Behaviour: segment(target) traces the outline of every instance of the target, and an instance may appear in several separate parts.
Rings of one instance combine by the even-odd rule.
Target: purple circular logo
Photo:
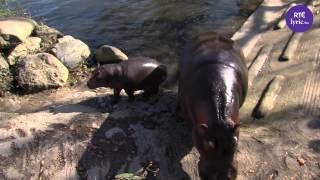
[[[297,5],[290,8],[285,17],[287,26],[293,31],[296,32],[304,32],[311,28],[311,27],[313,23],[313,15],[309,8],[305,5]]]

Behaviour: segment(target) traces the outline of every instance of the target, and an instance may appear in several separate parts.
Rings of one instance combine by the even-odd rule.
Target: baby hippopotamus
[[[120,92],[123,88],[128,95],[130,100],[134,100],[134,91],[139,90],[144,90],[144,96],[146,97],[153,94],[157,94],[159,89],[159,85],[166,80],[167,74],[167,70],[166,66],[160,63],[154,59],[146,57],[130,57],[127,61],[123,61],[119,63],[115,64],[106,64],[99,67],[93,72],[92,76],[87,83],[87,86],[91,89],[102,87],[109,87],[114,89],[114,102],[117,102],[120,97]]]
[[[239,110],[245,99],[247,91],[247,68],[241,51],[236,48],[233,41],[214,33],[205,33],[194,38],[186,47],[179,63],[179,70],[178,81],[179,85],[178,96],[178,107],[181,111],[183,118],[190,120],[193,126],[192,131],[193,142],[200,154],[200,160],[198,166],[200,176],[202,180],[216,180],[235,179],[237,175],[237,165],[234,155],[237,145],[239,134]]]

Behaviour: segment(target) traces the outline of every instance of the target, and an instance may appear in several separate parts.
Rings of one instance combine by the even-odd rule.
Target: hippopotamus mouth
[[[232,180],[236,179],[237,173],[237,159],[234,151],[236,147],[236,145],[233,147],[229,147],[227,148],[232,150],[228,151],[223,150],[224,148],[215,149],[209,152],[204,152],[200,153],[200,160],[198,165],[199,167],[199,173],[201,177],[202,180],[221,180],[219,179],[228,180]]]

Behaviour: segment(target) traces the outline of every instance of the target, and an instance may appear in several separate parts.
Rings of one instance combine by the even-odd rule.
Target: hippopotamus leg
[[[134,96],[134,90],[130,88],[125,88],[125,91],[129,98],[129,101],[134,101],[135,97]]]
[[[112,100],[112,104],[116,104],[120,99],[120,96],[121,88],[117,87],[115,87],[113,91],[114,91],[114,98]]]

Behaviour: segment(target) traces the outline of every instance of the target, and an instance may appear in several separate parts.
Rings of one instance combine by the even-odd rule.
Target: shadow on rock
[[[54,114],[61,113],[74,113],[78,112],[83,113],[96,113],[94,112],[107,113],[112,112],[113,107],[111,103],[112,96],[108,95],[100,95],[98,96],[92,97],[88,97],[72,100],[71,102],[69,101],[65,103],[49,103],[49,104],[35,110],[31,111],[32,112],[37,112],[49,110],[50,112]]]
[[[114,106],[113,111],[102,124],[92,138],[78,163],[77,168],[78,173],[81,179],[114,179],[117,174],[126,173],[131,173],[151,179],[191,179],[184,170],[181,161],[192,149],[191,131],[188,123],[180,123],[176,122],[175,112],[176,102],[176,95],[171,92],[164,92],[158,97],[154,97],[147,101],[137,101],[129,103],[125,101],[120,102]]]
[[[320,140],[313,140],[309,142],[309,147],[315,152],[320,153]]]
[[[307,126],[312,129],[320,129],[320,117],[318,117],[308,122]]]

